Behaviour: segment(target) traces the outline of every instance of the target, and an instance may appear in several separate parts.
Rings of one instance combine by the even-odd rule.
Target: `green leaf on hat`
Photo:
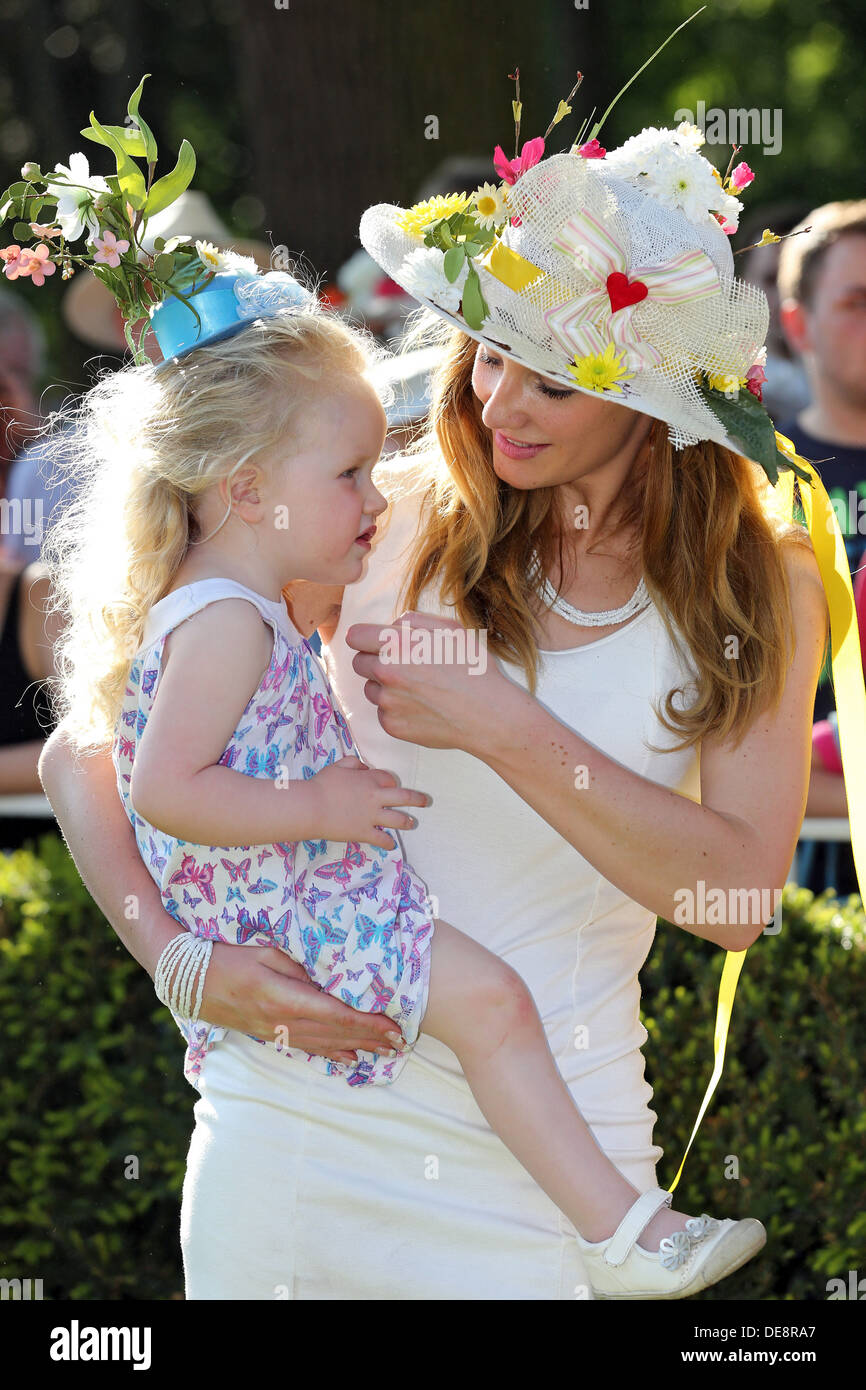
[[[128,108],[128,113],[139,130],[145,146],[145,155],[148,163],[155,163],[157,159],[157,144],[152,132],[148,126],[141,117],[138,109],[144,82],[151,74],[145,74],[135,91],[129,99]]]
[[[162,252],[155,257],[153,269],[157,278],[164,281],[169,279],[173,272],[175,267],[175,260],[174,256],[168,253]]]
[[[805,482],[809,477],[779,450],[776,443],[774,425],[763,404],[747,389],[741,389],[733,400],[723,393],[702,384],[699,389],[705,403],[719,421],[727,434],[740,445],[743,455],[762,466],[771,484],[777,485],[779,467],[789,469]]]
[[[103,132],[110,134],[117,143],[122,145],[128,155],[138,158],[144,158],[146,154],[146,144],[141,134],[135,128],[124,126],[103,126],[100,131],[89,127],[84,128],[79,132],[83,137],[107,148],[114,148],[104,136]]]
[[[469,269],[462,293],[461,312],[468,326],[476,331],[480,330],[485,319],[489,314],[489,307],[484,299],[477,271],[474,265],[469,261]]]
[[[21,222],[16,222],[13,227],[12,233],[17,241],[29,239],[33,236],[29,223]]]
[[[117,165],[117,178],[119,189],[136,211],[143,206],[147,195],[145,182],[142,172],[133,161],[122,141],[112,135],[108,129],[100,125],[92,111],[90,117],[91,127],[105,136],[103,142],[114,153]]]
[[[444,253],[444,272],[447,280],[452,283],[457,279],[462,269],[465,259],[465,251],[462,245],[452,247]]]
[[[145,205],[145,214],[148,218],[162,211],[178,198],[188,187],[193,177],[196,166],[195,152],[190,144],[185,138],[181,144],[176,165],[172,171],[156,181],[152,186]]]

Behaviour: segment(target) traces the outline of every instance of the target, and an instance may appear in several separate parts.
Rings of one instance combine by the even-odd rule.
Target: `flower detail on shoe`
[[[696,1243],[718,1230],[719,1222],[714,1218],[705,1213],[698,1217],[686,1219],[685,1228],[692,1241]]]
[[[692,1246],[692,1241],[689,1235],[684,1231],[677,1231],[672,1236],[662,1238],[659,1247],[659,1256],[660,1264],[666,1269],[675,1270],[687,1260],[691,1252]]]

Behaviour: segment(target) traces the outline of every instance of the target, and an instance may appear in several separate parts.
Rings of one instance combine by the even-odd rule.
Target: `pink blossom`
[[[27,264],[22,273],[29,274],[34,284],[38,286],[43,285],[46,277],[54,274],[56,270],[55,264],[49,259],[49,247],[43,243],[34,249],[22,251],[22,256],[28,256]]]
[[[733,189],[738,192],[747,187],[750,183],[754,181],[755,175],[746,162],[740,162],[733,170],[730,176],[730,183]]]
[[[120,255],[128,250],[130,244],[128,240],[118,240],[112,230],[106,230],[101,240],[97,237],[92,243],[96,248],[96,253],[93,262],[107,265],[112,268],[117,268],[120,264]]]
[[[507,184],[513,185],[521,175],[540,161],[544,153],[544,137],[537,137],[524,143],[519,157],[509,161],[500,146],[496,146],[493,160],[496,171]]]
[[[583,157],[589,159],[603,158],[606,153],[606,149],[600,145],[599,139],[594,139],[578,147],[578,154]]]
[[[19,276],[29,274],[29,253],[27,249],[13,244],[0,250],[0,257],[4,261],[3,272],[8,280],[16,280]]]
[[[762,365],[756,363],[748,371],[746,377],[746,385],[748,390],[760,401],[762,401],[762,387],[767,378]]]
[[[31,230],[36,237],[46,239],[52,239],[61,235],[61,229],[51,224],[40,224],[32,221],[29,225]]]
[[[731,222],[726,219],[723,214],[715,213],[713,215],[716,219],[721,227],[722,231],[729,236],[733,235],[738,229],[738,224],[735,222]]]

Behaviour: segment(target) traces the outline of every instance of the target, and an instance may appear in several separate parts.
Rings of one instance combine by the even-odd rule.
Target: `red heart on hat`
[[[638,280],[629,282],[627,275],[621,272],[613,272],[607,276],[606,285],[611,306],[611,312],[614,313],[621,309],[638,303],[648,296],[648,288],[644,283]]]

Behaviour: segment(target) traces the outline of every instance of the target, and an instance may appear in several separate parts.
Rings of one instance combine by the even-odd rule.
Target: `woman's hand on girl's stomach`
[[[310,786],[318,797],[315,836],[339,843],[350,842],[370,844],[389,850],[394,848],[394,841],[383,828],[408,829],[416,823],[410,815],[394,808],[405,805],[426,806],[430,798],[420,791],[400,787],[394,775],[384,770],[369,768],[354,756],[347,756],[325,767],[310,780]]]
[[[374,1052],[392,1047],[385,1034],[400,1029],[388,1015],[358,1012],[311,982],[304,967],[278,948],[214,942],[204,986],[200,1015],[210,1023],[337,1060],[356,1061],[356,1050]]]

